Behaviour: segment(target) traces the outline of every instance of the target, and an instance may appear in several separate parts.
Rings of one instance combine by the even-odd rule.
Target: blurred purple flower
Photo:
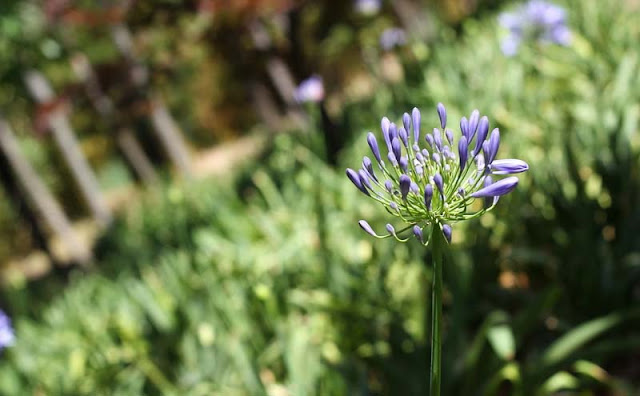
[[[386,29],[381,33],[380,40],[380,45],[383,50],[388,51],[398,46],[405,45],[407,40],[405,31],[400,28],[395,27]]]
[[[3,312],[5,311],[0,310],[0,350],[1,350],[9,346],[13,345],[15,338],[15,336],[11,321],[11,319]]]
[[[324,87],[322,78],[317,75],[313,75],[300,83],[296,89],[294,95],[295,100],[299,103],[312,102],[319,102],[323,100],[325,95]]]
[[[371,16],[377,14],[380,10],[382,5],[380,0],[354,0],[354,8],[357,13],[366,16]]]
[[[571,38],[571,33],[569,29],[566,25],[566,12],[564,8],[543,0],[531,0],[513,12],[503,12],[498,18],[500,25],[509,31],[508,35],[501,41],[501,50],[507,56],[512,56],[516,54],[519,46],[523,41],[530,40],[534,40],[544,43],[553,43],[563,45],[569,45]]]

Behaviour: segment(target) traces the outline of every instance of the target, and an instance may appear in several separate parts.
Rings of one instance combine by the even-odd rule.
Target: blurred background
[[[559,41],[540,39],[535,26],[517,30],[499,16],[520,11],[526,2],[502,0],[364,0],[350,1],[258,0],[1,0],[0,17],[0,308],[10,317],[13,339],[0,354],[0,395],[427,395],[429,343],[429,253],[417,243],[372,239],[356,225],[364,217],[379,230],[391,219],[347,181],[343,169],[357,166],[367,152],[366,131],[378,132],[383,115],[396,122],[415,106],[421,110],[423,130],[439,125],[434,105],[444,102],[457,137],[457,120],[478,108],[502,134],[502,157],[524,159],[530,166],[516,190],[482,218],[454,226],[453,245],[445,267],[443,395],[640,395],[640,2],[633,0],[552,0],[564,10],[562,25],[571,33]]]

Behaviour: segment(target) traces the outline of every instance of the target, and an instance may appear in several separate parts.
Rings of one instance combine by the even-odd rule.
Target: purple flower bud
[[[485,159],[487,165],[491,164],[495,158],[497,154],[499,148],[500,140],[500,136],[499,129],[495,128],[492,132],[489,141],[489,153]]]
[[[423,167],[421,165],[417,164],[416,163],[415,168],[416,174],[421,175],[419,176],[423,175]]]
[[[396,236],[396,232],[394,227],[390,224],[386,224],[386,229],[391,235]]]
[[[479,119],[480,114],[478,110],[477,109],[471,112],[468,124],[469,125],[468,130],[468,141],[471,142],[471,141],[475,135],[477,130]]]
[[[434,162],[435,162],[439,164],[440,164],[441,160],[440,155],[437,153],[433,153],[432,157]]]
[[[414,142],[418,142],[419,141],[420,133],[420,128],[421,116],[420,111],[416,108],[414,107],[412,111],[413,130],[414,134]]]
[[[437,172],[434,176],[434,182],[440,193],[441,197],[445,197],[444,196],[443,179],[441,175],[438,173]]]
[[[403,126],[405,129],[408,134],[411,130],[411,116],[407,113],[405,112],[402,117]]]
[[[423,153],[417,152],[419,153],[416,153],[415,157],[418,162],[422,163],[424,159],[424,158],[422,154]]]
[[[389,127],[389,136],[391,141],[393,141],[393,139],[398,137],[398,132],[396,124],[392,122]]]
[[[445,159],[450,158],[451,156],[451,151],[449,147],[450,146],[445,145],[442,149],[442,154]]]
[[[464,198],[465,192],[464,188],[460,187],[459,187],[457,191],[460,196],[460,197]]]
[[[408,165],[408,161],[407,157],[403,156],[401,158],[400,156],[399,165],[400,167],[403,172],[407,173]]]
[[[445,132],[446,138],[450,145],[453,145],[453,131],[450,129],[446,129]]]
[[[353,169],[347,168],[346,173],[348,177],[355,186],[362,192],[367,195],[369,195],[369,193],[363,185],[359,174],[355,171]]]
[[[410,185],[410,191],[416,194],[419,194],[419,188],[417,184],[416,183],[412,181]]]
[[[466,136],[462,136],[459,140],[458,147],[459,156],[460,160],[460,169],[461,171],[465,169],[466,164],[468,156],[468,145]]]
[[[408,149],[409,145],[408,141],[408,137],[407,132],[404,127],[400,127],[398,130],[398,134],[405,147]]]
[[[470,195],[475,198],[491,197],[495,197],[504,195],[510,192],[517,186],[518,182],[518,178],[514,176],[512,177],[508,177],[486,186],[486,179],[489,179],[489,183],[491,180],[489,175],[485,179],[485,187]]]
[[[369,180],[369,178],[366,171],[361,169],[358,172],[360,180],[363,186],[370,190],[373,190]]]
[[[437,108],[437,112],[440,120],[441,128],[443,129],[446,127],[447,117],[446,109],[442,103],[438,103]]]
[[[487,208],[491,207],[492,205],[493,204],[497,202],[497,197],[491,196],[484,198],[484,207]],[[491,176],[487,175],[484,180],[484,188],[487,188],[492,185],[493,181]]]
[[[437,149],[441,151],[442,149],[442,139],[440,130],[436,128],[434,128],[433,131],[434,142],[435,144]]]
[[[391,202],[389,206],[390,206],[392,210],[397,211],[398,211],[398,207],[396,203],[395,202]]]
[[[399,182],[401,195],[403,200],[405,200],[410,190],[411,182],[412,182],[408,175],[402,174],[399,178]]]
[[[401,147],[400,142],[397,138],[393,138],[391,143],[392,147],[393,153],[396,159],[399,159],[402,155]]]
[[[444,224],[442,228],[443,233],[446,239],[449,243],[451,243],[452,235],[452,229],[450,225],[446,224]]]
[[[388,155],[388,159],[392,165],[393,166],[397,166],[398,164],[398,162],[393,152],[389,152]]]
[[[378,235],[374,232],[372,228],[367,221],[363,220],[360,220],[359,223],[360,227],[366,232],[371,235],[375,237],[378,237]]]
[[[390,122],[388,118],[387,117],[383,117],[381,121],[381,128],[385,142],[387,146],[389,151],[391,151],[391,140],[389,130],[390,126]]]
[[[434,136],[428,133],[425,135],[425,139],[428,144],[431,148],[434,148]]]
[[[392,193],[393,189],[393,184],[390,180],[386,180],[384,184],[386,189],[389,193]]]
[[[427,159],[429,158],[429,154],[428,150],[424,149],[423,148],[422,153],[423,157]]]
[[[375,135],[371,132],[370,131],[367,135],[367,140],[370,148],[374,156],[378,162],[378,163],[382,162],[379,149]]]
[[[431,210],[431,205],[433,194],[433,187],[430,183],[425,186],[424,199],[425,207],[429,210]]]
[[[415,235],[418,240],[422,243],[424,243],[423,237],[423,233],[420,227],[416,225],[413,228],[414,235]]]
[[[473,151],[473,158],[479,153],[486,138],[488,133],[489,127],[489,122],[487,117],[483,116],[480,120],[478,125],[477,132],[477,136],[476,145]]]
[[[413,150],[416,152],[420,152],[420,148],[418,144],[413,144]]]
[[[491,149],[489,140],[486,140],[482,145],[482,150],[484,155],[480,155],[476,157],[478,160],[482,159],[482,167],[484,167],[486,162],[486,159],[489,157]]]
[[[493,174],[498,175],[512,174],[524,172],[528,170],[529,168],[527,163],[521,160],[517,159],[501,159],[499,160],[495,160],[491,163],[490,168]]]
[[[462,117],[460,123],[460,127],[462,135],[466,137],[468,142],[470,141],[469,127],[469,123],[466,117]]]
[[[363,158],[363,168],[367,171],[368,175],[376,181],[378,181],[378,180],[373,170],[372,161],[366,156],[364,157]]]

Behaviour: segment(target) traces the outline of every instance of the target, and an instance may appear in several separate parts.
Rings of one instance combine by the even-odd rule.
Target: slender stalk
[[[438,224],[434,224],[431,237],[433,264],[432,308],[431,356],[430,383],[430,396],[439,396],[441,385],[441,349],[442,341],[441,337],[442,317],[442,291],[443,253],[446,243],[442,232]]]

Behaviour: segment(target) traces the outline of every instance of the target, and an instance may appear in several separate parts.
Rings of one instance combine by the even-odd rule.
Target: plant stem
[[[430,385],[430,396],[439,396],[441,385],[441,349],[442,341],[441,337],[442,317],[442,291],[443,253],[446,243],[442,232],[439,225],[434,224],[431,237],[433,264],[432,308],[431,356]]]

